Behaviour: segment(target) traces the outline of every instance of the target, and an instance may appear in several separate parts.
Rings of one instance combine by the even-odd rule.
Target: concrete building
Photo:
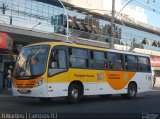
[[[106,14],[111,15],[112,5],[112,0],[62,0],[64,1],[79,7],[81,7],[85,9],[89,10],[103,14]],[[130,19],[135,22],[142,22],[147,24],[147,16],[144,11],[144,9],[139,7],[135,7],[127,5],[122,11],[119,16],[119,17],[123,17],[127,19],[127,18]],[[117,13],[121,10],[122,7],[123,9],[124,4],[122,4],[122,0],[115,0],[116,4],[115,5],[115,9]]]

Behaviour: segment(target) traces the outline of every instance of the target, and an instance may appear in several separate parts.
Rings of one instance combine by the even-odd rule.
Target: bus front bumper
[[[18,96],[22,97],[20,96],[27,97],[48,97],[48,93],[46,88],[47,88],[46,84],[44,84],[38,87],[30,88],[17,88],[13,86],[12,88],[13,94],[13,96]]]

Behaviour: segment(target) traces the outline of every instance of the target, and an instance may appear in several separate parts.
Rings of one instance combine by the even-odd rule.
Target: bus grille
[[[34,86],[34,84],[17,84],[17,88],[33,88]]]

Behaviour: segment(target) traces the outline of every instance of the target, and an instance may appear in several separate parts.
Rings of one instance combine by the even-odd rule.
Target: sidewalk
[[[11,90],[3,89],[1,90],[0,91],[0,98],[3,97],[8,97],[13,96],[13,95]]]
[[[160,78],[157,78],[155,84],[153,88],[153,90],[160,90]]]
[[[160,87],[154,87],[151,89],[155,90],[160,91]]]

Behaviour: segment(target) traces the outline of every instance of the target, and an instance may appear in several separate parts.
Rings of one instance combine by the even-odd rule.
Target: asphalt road
[[[100,97],[96,96],[90,96],[83,99],[80,103],[76,104],[68,104],[68,102],[63,98],[53,98],[51,102],[47,103],[40,102],[38,99],[34,98],[21,98],[10,96],[1,96],[0,101],[0,112],[3,113],[52,113],[86,113],[95,114],[102,113],[106,114],[108,113],[117,114],[121,113],[128,114],[130,113],[135,114],[133,113],[140,114],[145,113],[156,114],[160,113],[160,91],[153,91],[151,92],[143,93],[136,96],[138,97],[132,100],[124,99],[122,99],[120,95],[115,95],[110,99],[101,99]]]

